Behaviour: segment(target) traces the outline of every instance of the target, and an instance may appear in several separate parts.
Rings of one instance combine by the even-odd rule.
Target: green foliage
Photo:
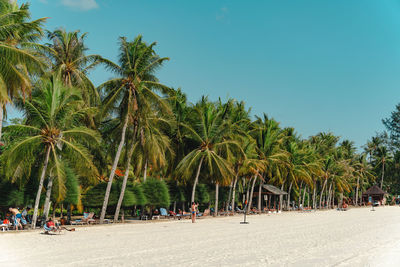
[[[210,196],[208,187],[204,184],[198,184],[196,188],[195,202],[201,204],[206,204],[210,202]]]
[[[166,208],[169,207],[170,203],[170,198],[167,185],[164,181],[159,180],[155,178],[150,178],[150,177],[143,183],[142,187],[147,200],[147,204],[151,206],[158,207],[162,207]]]
[[[107,183],[100,183],[90,188],[89,188],[85,194],[83,194],[82,203],[85,207],[100,207],[103,205],[105,190],[106,192]],[[143,193],[142,188],[137,184],[133,184],[131,183],[127,185],[122,203],[122,207],[132,207],[135,205],[142,205],[146,204],[146,199]],[[121,182],[116,182],[112,184],[110,193],[109,202],[109,206],[116,206],[119,198],[121,187]]]

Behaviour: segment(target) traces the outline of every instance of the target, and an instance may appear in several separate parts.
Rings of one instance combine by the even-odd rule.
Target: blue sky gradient
[[[361,146],[377,131],[383,130],[381,119],[389,116],[400,99],[400,1],[348,0],[322,1],[318,0],[268,1],[193,1],[161,0],[157,1],[87,0],[32,0],[31,7],[33,18],[50,17],[46,27],[51,30],[60,27],[89,33],[86,43],[91,52],[116,61],[118,53],[118,37],[125,36],[131,39],[141,33],[147,42],[157,41],[158,54],[172,58],[159,73],[160,81],[175,88],[181,87],[192,103],[203,95],[209,95],[211,99],[232,97],[246,102],[254,115],[260,115],[264,112],[281,122],[282,127],[293,126],[304,138],[322,131],[331,131],[343,138],[355,141],[357,146]],[[102,69],[98,69],[90,76],[98,84],[113,76]]]

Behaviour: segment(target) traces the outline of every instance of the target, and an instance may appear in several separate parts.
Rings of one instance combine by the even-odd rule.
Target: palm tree
[[[125,143],[126,133],[128,125],[134,125],[134,116],[139,107],[145,101],[152,102],[152,105],[163,110],[169,110],[167,104],[153,91],[156,90],[166,93],[170,90],[168,87],[159,83],[157,78],[154,74],[157,69],[161,67],[164,61],[168,60],[168,58],[162,58],[157,55],[154,50],[155,42],[149,45],[142,41],[140,34],[133,42],[128,42],[125,37],[120,38],[120,46],[119,65],[108,61],[108,66],[118,77],[110,80],[99,86],[99,90],[104,90],[105,96],[103,100],[103,110],[97,115],[101,118],[110,115],[118,114],[120,120],[117,128],[120,132],[120,141],[114,159],[108,181],[100,218],[100,223],[103,222],[105,215],[112,183],[118,164],[123,147]]]
[[[385,169],[386,163],[390,162],[392,160],[392,156],[391,154],[386,147],[382,145],[376,148],[374,155],[375,160],[377,163],[375,167],[381,166],[382,167],[381,172],[381,181],[380,186],[382,189],[383,185],[384,177],[385,173]]]
[[[355,171],[355,175],[357,178],[356,186],[355,199],[355,204],[357,207],[359,195],[360,181],[361,179],[361,182],[365,180],[367,180],[374,177],[371,171],[370,165],[368,164],[366,159],[367,155],[366,154],[363,154],[359,155],[355,164],[354,165]]]
[[[196,189],[203,164],[209,171],[208,175],[217,179],[228,179],[232,176],[232,170],[229,162],[221,155],[228,153],[230,149],[239,148],[235,141],[227,139],[228,134],[230,130],[227,123],[223,120],[224,110],[216,108],[214,103],[209,102],[207,98],[203,96],[201,100],[196,105],[193,110],[191,121],[191,125],[184,125],[187,132],[193,143],[194,148],[181,160],[177,167],[177,174],[187,178],[191,177],[196,170],[191,197],[191,202],[194,202]]]
[[[269,119],[265,113],[262,118],[257,117],[257,120],[251,125],[250,135],[255,139],[257,144],[256,149],[259,156],[259,159],[264,161],[265,167],[265,171],[264,175],[271,181],[281,184],[282,190],[286,181],[282,180],[281,169],[287,167],[287,154],[283,149],[282,151],[281,145],[284,140],[284,136],[282,130],[281,130],[277,121],[273,119]],[[280,199],[280,204],[282,203],[282,199]]]
[[[48,32],[48,39],[53,43],[49,43],[42,47],[42,51],[51,59],[51,71],[58,76],[65,86],[70,87],[75,87],[81,89],[83,99],[87,106],[94,106],[99,105],[100,97],[95,87],[87,76],[89,71],[99,64],[102,63],[109,63],[109,61],[98,55],[86,55],[87,48],[84,43],[87,33],[84,33],[79,36],[79,31],[68,32],[63,29],[58,29],[52,32]]]
[[[6,104],[11,102],[14,98],[22,94],[24,97],[29,94],[31,87],[31,82],[30,75],[36,74],[41,72],[44,66],[43,62],[40,57],[31,48],[35,46],[35,42],[42,36],[42,25],[46,20],[46,18],[41,18],[30,22],[30,17],[29,4],[22,4],[19,6],[16,1],[0,0],[0,141],[2,136],[2,123]]]
[[[52,179],[56,177],[58,186],[59,198],[65,195],[65,168],[67,164],[76,169],[83,170],[86,176],[91,177],[97,174],[96,168],[93,164],[92,159],[87,147],[91,144],[99,142],[100,138],[98,133],[81,125],[80,121],[86,116],[85,111],[80,108],[82,100],[78,91],[66,88],[57,80],[54,78],[39,83],[33,93],[32,100],[27,100],[19,102],[19,107],[25,112],[26,120],[25,124],[7,126],[6,130],[12,133],[15,138],[5,153],[7,176],[17,179],[24,175],[23,169],[30,170],[33,166],[32,158],[37,157],[43,157],[43,165],[39,180],[39,185],[36,196],[32,221],[32,227],[35,227],[38,213],[39,203],[44,181],[46,174],[50,175],[49,185],[47,191],[51,190]],[[61,151],[60,146],[63,146],[62,155],[62,160],[60,160]],[[50,163],[51,168],[49,173],[48,167]]]

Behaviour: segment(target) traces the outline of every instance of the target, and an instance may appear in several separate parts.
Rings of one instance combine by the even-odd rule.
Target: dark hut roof
[[[287,195],[288,193],[284,191],[283,191],[276,187],[272,185],[266,184],[264,184],[263,187],[265,189],[271,193],[275,195]]]
[[[363,196],[372,195],[382,195],[387,194],[386,192],[381,189],[378,185],[374,185],[365,192],[364,191]]]

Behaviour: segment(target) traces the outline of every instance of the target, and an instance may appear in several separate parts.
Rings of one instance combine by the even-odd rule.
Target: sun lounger
[[[167,218],[169,217],[169,215],[166,209],[164,208],[160,208],[160,217]]]
[[[82,225],[87,224],[94,223],[97,221],[93,219],[94,213],[90,212],[92,213],[84,213],[84,217],[82,219],[74,220],[76,221],[71,221],[71,225],[78,225],[78,224]]]

